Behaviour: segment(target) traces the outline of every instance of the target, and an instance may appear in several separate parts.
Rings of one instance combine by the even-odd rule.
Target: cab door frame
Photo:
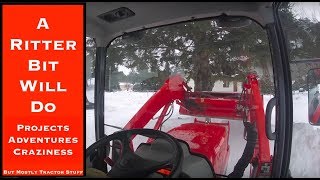
[[[284,178],[290,176],[289,168],[291,152],[292,134],[292,130],[293,124],[292,115],[293,113],[291,76],[287,44],[286,41],[283,29],[282,28],[279,15],[279,8],[281,3],[277,2],[273,2],[273,9],[274,23],[268,24],[266,27],[268,34],[272,55],[273,66],[275,86],[276,110],[276,123],[275,132],[276,136],[274,146],[273,160],[272,167],[272,173],[271,177],[276,178]]]

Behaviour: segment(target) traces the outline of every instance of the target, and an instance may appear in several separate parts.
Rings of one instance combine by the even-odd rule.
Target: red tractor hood
[[[169,131],[168,133],[176,138],[184,141],[188,143],[191,153],[194,153],[204,155],[210,162],[216,173],[222,174],[225,173],[229,154],[228,138],[229,130],[229,124],[225,124],[209,123],[208,124],[199,122],[184,124],[180,126]]]

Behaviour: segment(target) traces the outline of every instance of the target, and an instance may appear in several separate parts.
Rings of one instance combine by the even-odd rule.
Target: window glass
[[[316,155],[320,153],[320,131],[319,127],[313,126],[308,122],[308,91],[307,76],[310,69],[320,68],[320,53],[319,49],[320,43],[320,2],[291,2],[282,4],[279,15],[286,38],[289,52],[290,64],[292,81],[293,107],[293,133],[290,166],[291,175],[294,177],[320,177],[320,169],[318,168],[320,164],[320,156]]]
[[[89,37],[86,37],[86,130],[87,134],[86,147],[88,147],[93,143],[95,142],[95,134],[93,130],[91,129],[95,129],[94,118],[94,91],[95,75],[94,71],[95,67],[96,47],[96,45],[94,39]]]
[[[115,39],[107,49],[105,107],[105,130],[107,135],[119,130],[113,126],[123,128],[145,103],[162,87],[169,76],[180,75],[191,88],[191,92],[209,92],[242,93],[242,83],[246,81],[247,75],[254,74],[258,76],[258,80],[263,97],[264,108],[274,94],[273,74],[269,44],[266,31],[254,22],[247,26],[236,28],[220,28],[215,20],[202,20],[200,21],[188,22],[145,30],[134,34],[134,36],[123,36]],[[229,165],[226,173],[230,173],[241,156],[246,143],[243,137],[244,132],[243,122],[229,119],[211,117],[210,122],[230,122],[230,152]],[[172,129],[186,123],[194,122],[195,117],[179,114],[180,105],[175,102],[172,106],[172,113],[168,113],[167,120],[161,125],[161,130],[167,132]],[[144,128],[153,128],[163,108],[154,115],[152,120]],[[249,177],[249,166],[245,173],[244,177]],[[273,142],[270,142],[270,150],[273,154]],[[207,118],[199,116],[198,120],[207,120]]]

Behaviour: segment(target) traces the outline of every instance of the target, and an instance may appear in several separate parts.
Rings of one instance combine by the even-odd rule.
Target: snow
[[[293,127],[293,138],[290,167],[291,172],[294,177],[320,177],[320,166],[319,168],[320,162],[320,129],[315,129],[310,124],[304,123],[295,123]]]
[[[293,94],[293,122],[294,120],[290,169],[293,177],[320,177],[320,127],[312,126],[308,123],[307,112],[308,97],[307,92],[298,93],[297,92]],[[142,92],[121,91],[117,92],[105,92],[105,123],[116,126],[123,127],[152,95],[155,93],[151,92]],[[234,121],[230,121],[230,137],[229,141],[230,147],[230,156],[227,169],[227,174],[229,174],[233,169],[238,160],[241,156],[246,143],[246,142],[243,138],[243,125],[241,121]],[[174,104],[174,112],[170,119],[162,125],[162,130],[165,132],[184,123],[193,122],[195,117],[180,115],[178,111],[179,107],[177,104]],[[94,114],[94,110],[87,110],[86,127],[86,148],[96,141],[95,140]],[[134,139],[134,148],[141,142],[147,139],[139,136]],[[106,133],[107,135],[119,130],[111,127],[105,127]],[[273,95],[264,95],[264,108]],[[146,126],[146,128],[152,128],[155,124],[156,120],[151,120]],[[93,91],[91,90],[86,92],[89,100],[93,100]],[[270,141],[270,151],[273,155],[273,141]],[[249,177],[249,166],[245,172],[244,177]],[[273,113],[272,123],[273,129],[275,124],[274,117],[274,111]],[[212,119],[212,121],[228,121],[221,119]],[[161,110],[154,116],[156,117],[160,114]]]
[[[90,78],[87,80],[87,84],[92,88],[94,87],[95,79],[96,78]]]

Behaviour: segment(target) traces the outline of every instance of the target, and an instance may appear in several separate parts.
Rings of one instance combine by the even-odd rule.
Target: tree
[[[116,59],[115,64],[121,64],[138,72],[147,68],[150,72],[159,73],[165,71],[168,75],[174,71],[183,73],[188,80],[193,79],[195,82],[195,91],[207,90],[211,90],[215,81],[219,80],[238,81],[243,81],[245,76],[253,65],[258,66],[265,66],[265,62],[270,62],[270,57],[268,43],[266,34],[261,27],[254,23],[249,26],[240,29],[224,28],[219,28],[214,20],[199,21],[184,23],[163,27],[143,31],[144,35],[140,41],[128,43],[125,39],[116,39],[109,48],[108,56],[112,61]]]
[[[283,3],[283,4],[280,10],[280,15],[282,26],[284,30],[288,44],[289,50],[289,57],[291,61],[290,68],[291,68],[292,84],[292,90],[298,90],[301,88],[307,89],[307,74],[310,69],[314,68],[319,67],[320,63],[318,62],[308,63],[304,60],[309,60],[320,57],[320,53],[319,49],[320,43],[320,30],[319,32],[320,24],[316,18],[306,17],[303,18],[298,16],[298,14],[293,12],[293,6],[299,6],[299,4],[291,3]]]
[[[90,67],[88,68],[86,68],[86,81],[91,78],[94,73],[96,54],[95,42],[93,38],[87,37],[86,38],[86,67]]]

